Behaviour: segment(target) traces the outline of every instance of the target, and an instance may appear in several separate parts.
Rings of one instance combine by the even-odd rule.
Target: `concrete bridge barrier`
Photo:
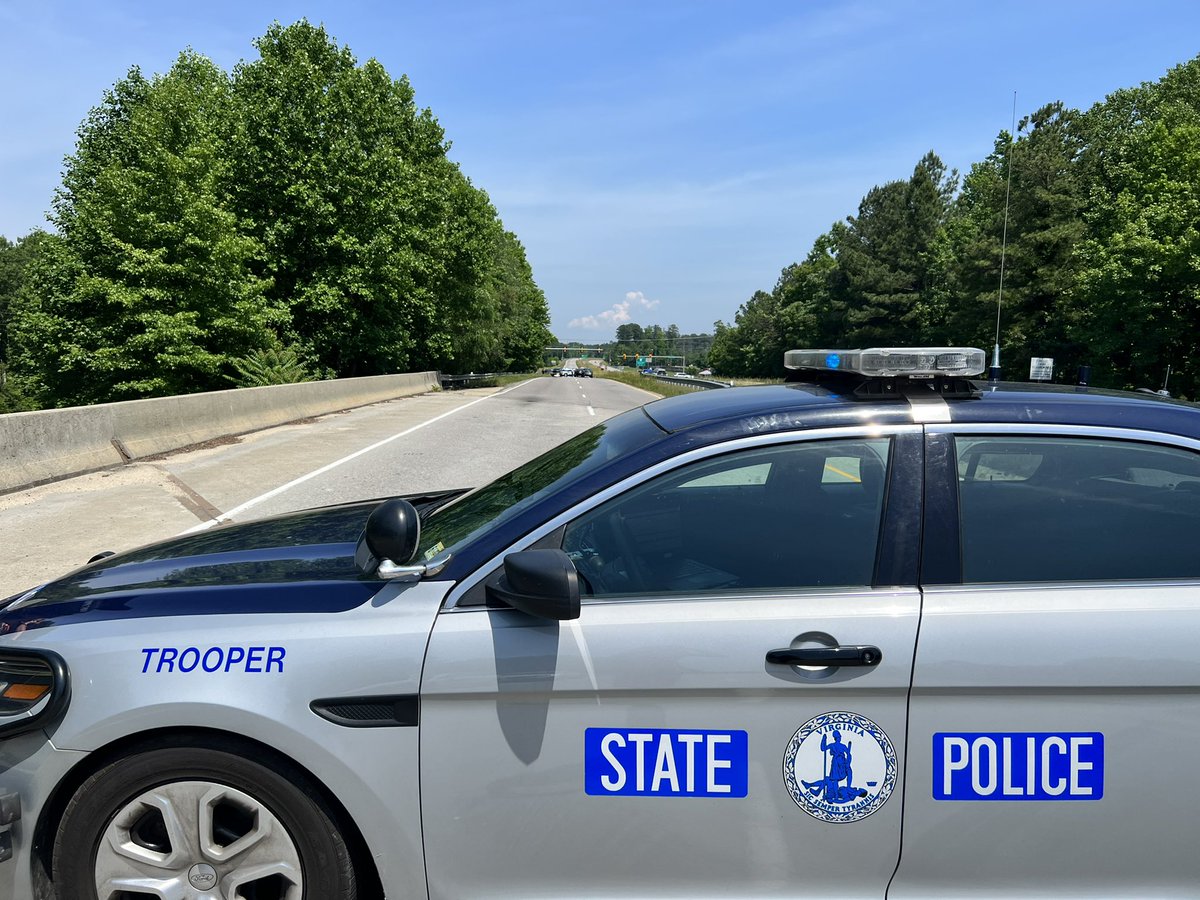
[[[430,371],[249,388],[0,415],[0,494],[121,464],[136,459],[224,436],[241,434],[300,419],[428,391],[438,387],[438,373]]]

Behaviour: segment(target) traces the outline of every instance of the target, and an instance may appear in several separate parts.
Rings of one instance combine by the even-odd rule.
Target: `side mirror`
[[[382,503],[368,516],[363,537],[371,555],[380,560],[389,560],[400,566],[408,564],[415,557],[420,541],[420,520],[417,511],[409,501],[402,499],[392,499]]]
[[[579,576],[571,559],[561,549],[532,549],[506,555],[504,562],[504,573],[497,584],[489,584],[485,590],[488,599],[508,605],[533,616],[557,620],[577,619],[580,615],[580,599]]]

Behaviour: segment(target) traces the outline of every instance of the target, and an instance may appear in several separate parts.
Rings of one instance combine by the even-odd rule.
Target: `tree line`
[[[1079,365],[1090,365],[1092,385],[1161,388],[1171,365],[1170,391],[1193,399],[1200,395],[1200,56],[1168,71],[1161,80],[1117,91],[1084,112],[1051,102],[1021,120],[1014,136],[1001,131],[990,154],[961,177],[931,152],[917,163],[910,177],[871,188],[854,214],[819,236],[803,260],[784,267],[772,291],[757,291],[739,308],[732,323],[716,322],[710,364],[729,375],[781,376],[783,351],[795,347],[856,347],[915,344],[993,347],[1004,264],[999,336],[1004,378],[1027,379],[1030,357],[1053,357],[1056,380],[1072,383]]]
[[[394,79],[373,59],[361,64],[320,27],[302,21],[285,27],[275,23],[255,44],[259,56],[225,71],[197,52],[184,51],[167,73],[147,78],[135,67],[106,93],[82,124],[51,208],[52,231],[36,231],[14,242],[0,238],[0,410],[81,404],[302,379],[354,376],[432,368],[450,371],[527,370],[537,366],[550,336],[548,308],[517,237],[505,229],[488,197],[448,157],[449,142],[430,110],[418,108],[407,78]]]
[[[615,340],[598,342],[566,341],[555,347],[548,347],[545,362],[553,364],[570,357],[586,358],[599,357],[611,365],[634,367],[639,359],[645,364],[668,365],[698,370],[707,366],[708,352],[714,340],[711,334],[682,334],[677,325],[671,324],[664,328],[660,324],[644,325],[630,322],[617,326]]]
[[[714,337],[708,334],[681,334],[677,325],[671,324],[664,328],[657,324],[646,326],[634,323],[627,323],[617,327],[615,341],[610,350],[609,359],[616,364],[633,365],[637,357],[670,360],[673,365],[686,365],[690,368],[702,368],[707,365],[709,351]]]

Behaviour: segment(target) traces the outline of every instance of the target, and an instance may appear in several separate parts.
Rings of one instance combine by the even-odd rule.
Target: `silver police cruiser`
[[[667,398],[613,418],[481,489],[337,506],[217,529],[108,557],[0,605],[0,897],[16,900],[350,900],[354,898],[691,898],[1200,897],[1196,777],[1200,729],[1200,407],[1152,396],[979,381],[985,354],[969,347],[788,352],[793,383]]]

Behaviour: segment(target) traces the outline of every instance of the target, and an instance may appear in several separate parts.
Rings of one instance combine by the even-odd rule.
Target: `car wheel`
[[[134,754],[104,766],[82,784],[65,809],[56,837],[53,868],[58,897],[76,900],[351,900],[356,896],[355,875],[347,848],[333,820],[317,796],[299,786],[302,780],[225,750],[197,747],[168,747]]]

